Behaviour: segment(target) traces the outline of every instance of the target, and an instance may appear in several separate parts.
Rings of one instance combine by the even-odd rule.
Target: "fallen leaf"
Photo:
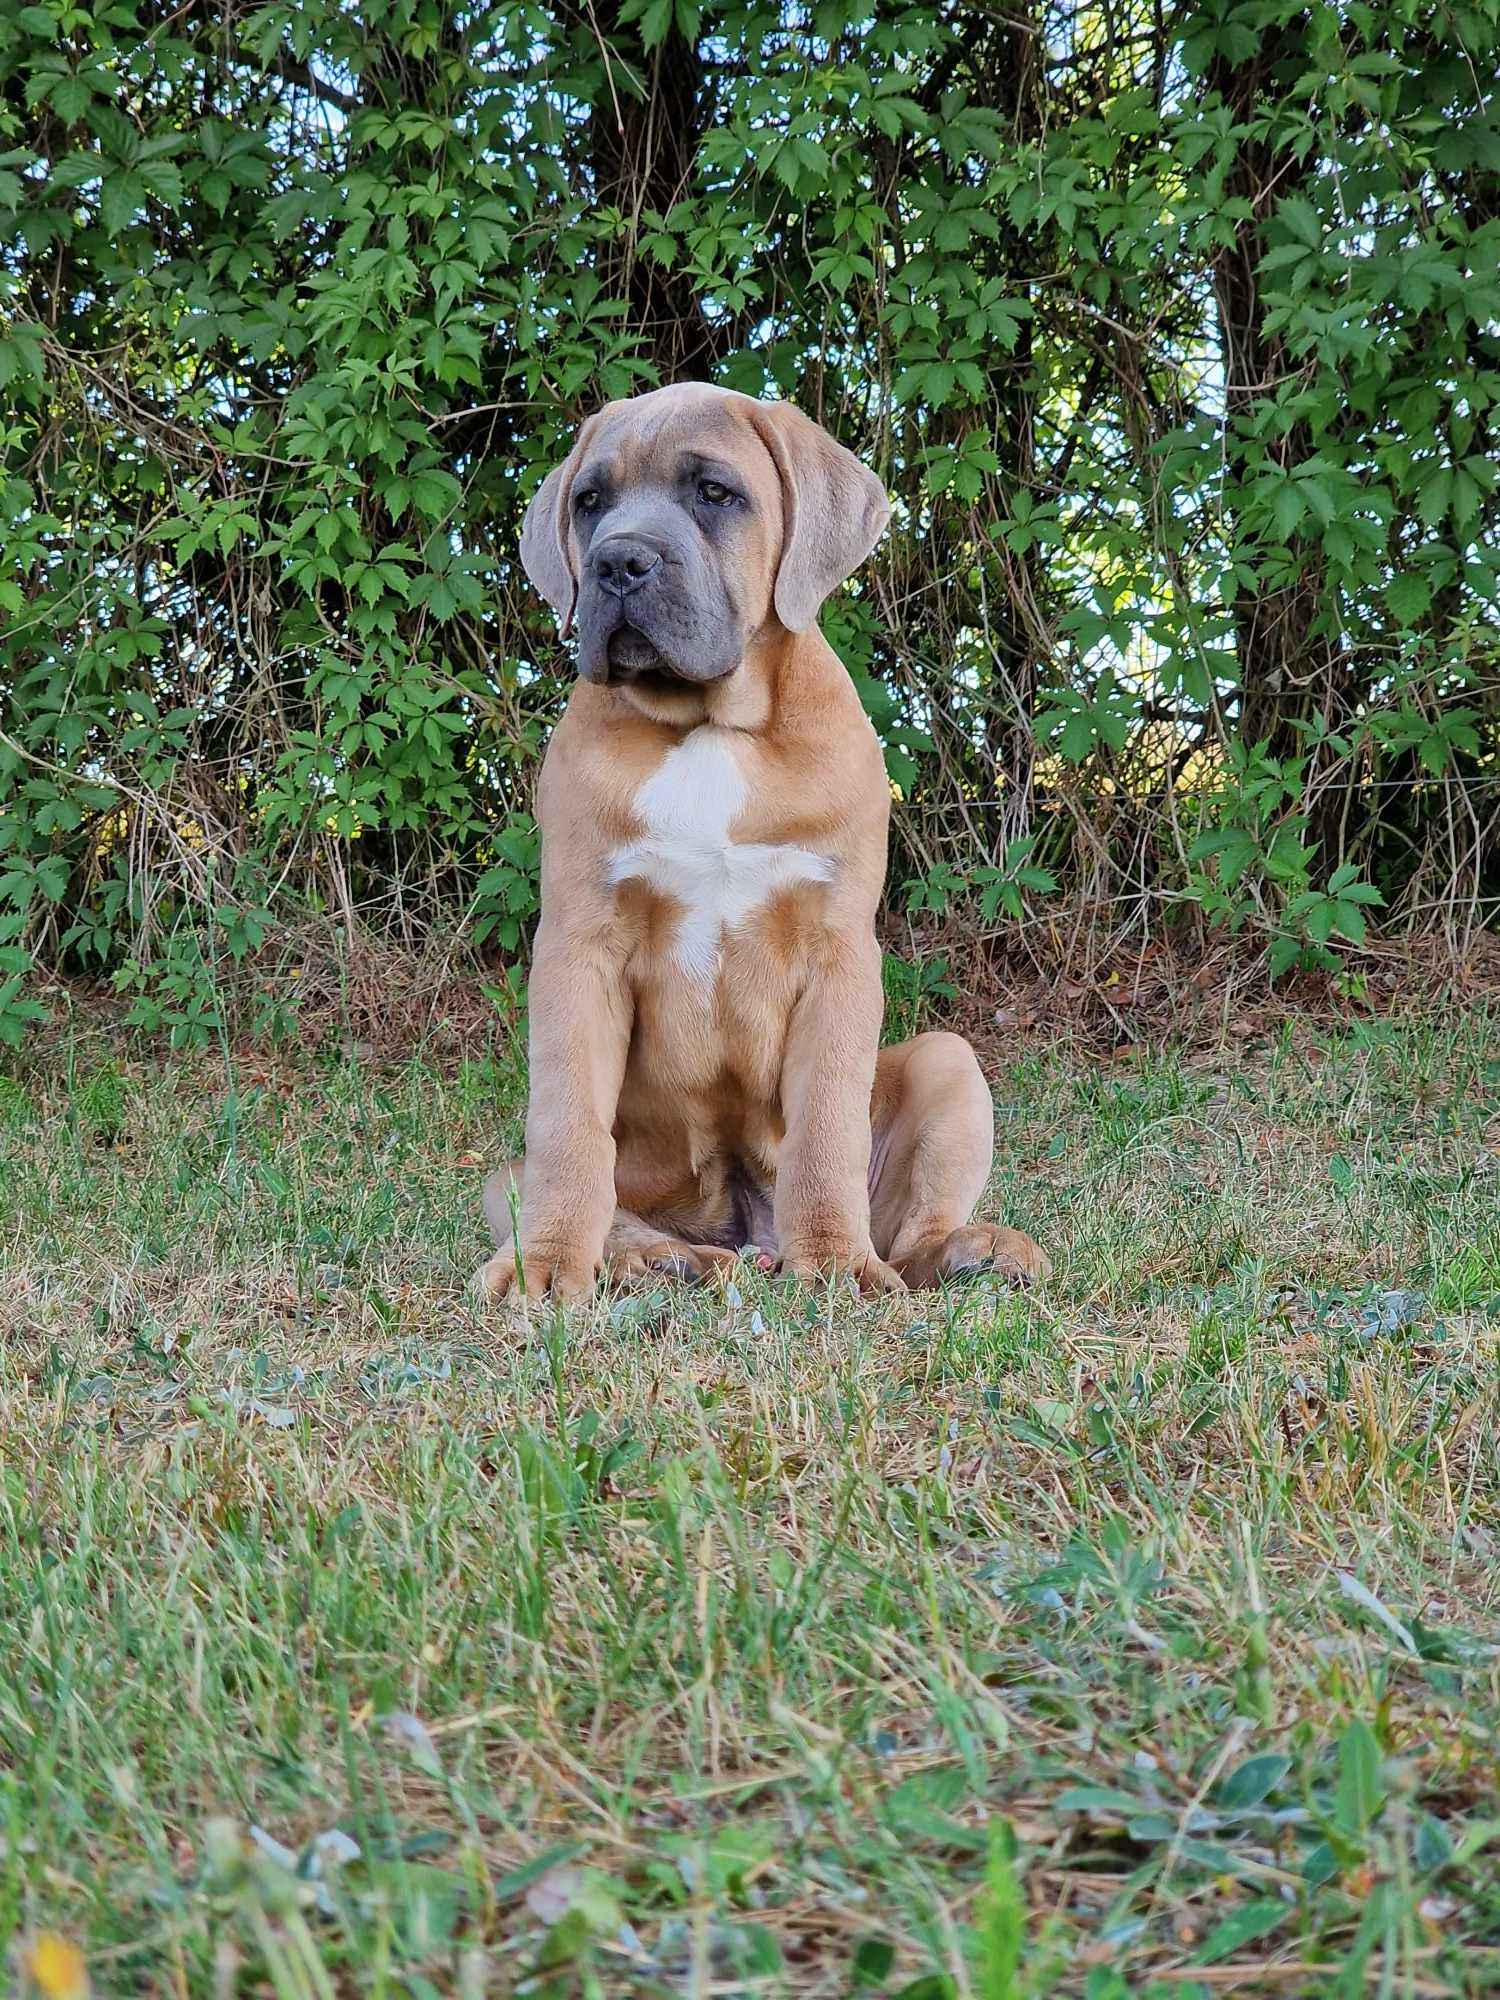
[[[419,1718],[408,1712],[396,1711],[384,1715],[381,1719],[384,1730],[408,1751],[417,1767],[432,1776],[441,1775],[442,1765],[435,1743],[426,1726]]]
[[[583,1879],[581,1871],[573,1866],[562,1864],[551,1868],[526,1888],[524,1899],[527,1908],[539,1922],[550,1927],[562,1919],[577,1898]]]
[[[41,1932],[35,1939],[26,1958],[31,1979],[47,2000],[87,2000],[89,1983],[83,1954],[73,1942],[53,1932]]]
[[[1342,1594],[1369,1612],[1395,1637],[1408,1653],[1416,1655],[1418,1649],[1411,1631],[1370,1589],[1351,1573],[1335,1572]]]
[[[261,1854],[289,1873],[294,1872],[297,1864],[297,1857],[294,1851],[258,1825],[252,1823],[248,1829],[249,1838]]]
[[[361,1859],[361,1848],[355,1840],[341,1829],[334,1827],[314,1835],[305,1849],[308,1874],[315,1876],[322,1874],[330,1867],[340,1867]]]

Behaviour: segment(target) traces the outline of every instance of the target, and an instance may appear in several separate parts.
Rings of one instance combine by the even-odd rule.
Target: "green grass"
[[[64,1991],[45,1934],[77,1940],[98,1994],[743,1994],[963,1996],[1448,1995],[1500,1992],[1500,1402],[1500,1027],[1479,1017],[1340,1035],[1304,1029],[1260,1050],[1108,1064],[1067,1050],[1024,1055],[997,1078],[1002,1153],[990,1206],[1049,1245],[1054,1277],[1024,1299],[989,1288],[877,1305],[783,1288],[747,1270],[732,1289],[638,1291],[568,1317],[482,1318],[467,1301],[483,1169],[515,1141],[522,1086],[503,1060],[460,1069],[163,1065],[85,1043],[0,1088],[0,1943],[22,1991]]]

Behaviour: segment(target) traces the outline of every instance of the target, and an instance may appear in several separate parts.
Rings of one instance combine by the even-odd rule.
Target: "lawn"
[[[990,1205],[1051,1249],[1053,1276],[1027,1297],[990,1286],[879,1304],[785,1287],[748,1269],[729,1287],[623,1293],[563,1318],[481,1316],[467,1300],[483,1171],[514,1141],[524,1085],[506,1053],[462,1065],[153,1059],[87,1033],[0,1084],[0,1943],[19,1992],[78,1993],[77,1944],[97,1995],[768,1994],[953,1997],[1500,1993],[1500,1020],[1477,1013],[1434,1024],[1299,1027],[1231,1050],[1107,1061],[1068,1046],[1015,1051],[994,1070],[1002,1148]]]

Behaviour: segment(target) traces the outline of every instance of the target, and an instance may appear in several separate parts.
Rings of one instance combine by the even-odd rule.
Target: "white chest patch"
[[[674,954],[682,970],[700,979],[712,978],[719,966],[725,932],[734,930],[781,888],[831,879],[832,865],[826,857],[795,845],[734,842],[728,830],[746,802],[747,786],[728,732],[702,724],[671,751],[637,793],[634,804],[643,826],[642,836],[612,852],[607,866],[612,883],[641,879],[682,906]]]

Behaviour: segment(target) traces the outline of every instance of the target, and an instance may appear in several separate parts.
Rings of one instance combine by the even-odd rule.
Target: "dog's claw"
[[[1030,1290],[1034,1281],[1032,1273],[998,1260],[977,1258],[955,1264],[943,1273],[939,1282],[945,1284],[988,1276],[999,1277],[1015,1289]]]
[[[837,1258],[791,1257],[782,1259],[778,1272],[807,1284],[819,1284],[831,1278],[853,1287],[861,1294],[907,1291],[908,1287],[899,1273],[872,1251]]]

